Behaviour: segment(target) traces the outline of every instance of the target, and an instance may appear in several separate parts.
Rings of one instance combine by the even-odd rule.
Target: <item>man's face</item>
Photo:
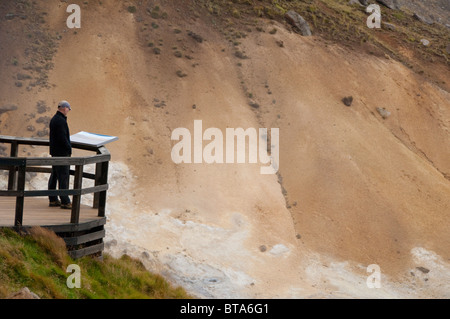
[[[65,115],[66,117],[70,111],[70,109],[66,107],[61,107],[60,106],[59,111]]]

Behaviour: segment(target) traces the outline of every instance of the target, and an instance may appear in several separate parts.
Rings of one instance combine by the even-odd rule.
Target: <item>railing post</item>
[[[26,161],[25,159],[18,168],[18,177],[17,190],[19,193],[16,198],[15,217],[14,225],[17,227],[21,227],[23,223],[23,219],[24,199],[25,181],[26,165]]]
[[[81,202],[81,191],[82,187],[83,169],[83,165],[76,165],[75,171],[74,182],[74,189],[79,191],[79,193],[75,195],[73,195],[72,210],[71,215],[71,223],[73,223],[77,224],[79,221],[80,210]]]
[[[98,217],[104,217],[105,215],[106,205],[106,201],[107,191],[105,190],[106,191],[102,191],[99,193],[98,202]],[[101,163],[101,172],[100,176],[99,181],[101,185],[106,185],[108,182],[108,173],[109,161],[106,161]]]
[[[11,167],[9,171],[8,184],[8,190],[14,190],[16,187],[16,167]],[[18,156],[18,142],[16,141],[12,141],[11,144],[10,157],[12,157],[13,158]]]
[[[96,163],[95,178],[95,184],[93,185],[97,186],[101,184],[101,179],[102,163]],[[99,192],[95,192],[94,195],[93,204],[93,208],[99,208],[99,197],[100,193]]]

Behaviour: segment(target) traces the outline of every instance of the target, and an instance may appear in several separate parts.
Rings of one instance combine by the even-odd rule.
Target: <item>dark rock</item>
[[[49,109],[46,105],[45,101],[40,100],[40,101],[37,102],[37,110],[39,114],[45,113],[45,112],[49,110]]]
[[[43,117],[39,117],[36,121],[36,123],[42,123],[47,126],[49,125],[51,118],[47,116]]]
[[[377,2],[382,4],[387,7],[393,10],[395,10],[399,9],[399,8],[397,0],[377,0]]]
[[[423,16],[416,13],[414,13],[412,17],[419,21],[420,21],[429,25],[432,25],[433,23],[433,21],[431,21]]]
[[[347,96],[349,97],[344,97],[342,100],[343,103],[347,106],[351,106],[351,105],[353,101],[353,97],[351,96]]]
[[[17,15],[12,13],[7,13],[5,16],[5,17],[7,20],[11,20],[15,18],[14,17],[18,16]]]
[[[46,128],[42,130],[37,132],[37,136],[40,137],[44,137],[49,136],[49,130]]]
[[[188,35],[193,38],[193,39],[199,43],[202,43],[203,41],[203,40],[202,36],[199,35],[191,31],[188,31]]]
[[[165,105],[166,107],[166,105],[165,101],[161,101],[160,103],[159,99],[154,99],[155,104],[153,105],[158,108],[163,108]]]
[[[240,51],[236,51],[235,54],[235,56],[241,59],[248,59],[248,56],[245,55],[244,52]]]
[[[10,111],[18,110],[16,109],[19,108],[15,105],[11,104],[7,104],[0,107],[0,114]]]
[[[17,76],[17,80],[22,80],[31,79],[31,76],[27,74],[22,73],[18,73]]]
[[[249,102],[249,105],[254,108],[259,108],[259,104],[256,102],[252,100]]]
[[[391,24],[392,23],[383,22],[382,23],[386,28],[394,31],[396,29],[395,25]]]
[[[293,10],[289,10],[285,15],[286,20],[295,28],[300,31],[300,33],[304,36],[311,36],[312,34],[309,26],[305,19],[299,14]]]
[[[360,2],[359,0],[349,0],[348,4],[351,5],[356,5],[363,6]]]
[[[425,273],[425,274],[430,272],[430,270],[424,267],[418,266],[420,267],[416,267],[416,269],[417,269],[423,273]]]
[[[363,6],[368,6],[368,0],[359,0],[360,4],[365,5]]]
[[[178,77],[182,78],[187,76],[187,74],[186,74],[180,70],[179,69],[176,73]]]

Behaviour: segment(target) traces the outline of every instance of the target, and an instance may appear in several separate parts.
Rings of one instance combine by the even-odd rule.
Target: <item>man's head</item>
[[[63,100],[58,103],[58,111],[62,113],[66,116],[68,116],[67,115],[71,109],[70,105],[67,101]]]

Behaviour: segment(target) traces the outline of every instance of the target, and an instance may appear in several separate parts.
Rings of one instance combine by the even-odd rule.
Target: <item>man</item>
[[[67,122],[67,115],[71,109],[70,104],[64,100],[58,103],[58,110],[51,120],[49,125],[50,133],[50,155],[53,157],[70,157],[72,153],[72,149],[70,141],[70,134]],[[52,171],[48,183],[48,190],[55,190],[58,182],[59,189],[69,189],[70,165],[65,166],[52,166]],[[57,207],[59,206],[63,209],[71,209],[72,205],[69,196],[60,196],[60,202],[57,196],[49,196],[49,207]]]

